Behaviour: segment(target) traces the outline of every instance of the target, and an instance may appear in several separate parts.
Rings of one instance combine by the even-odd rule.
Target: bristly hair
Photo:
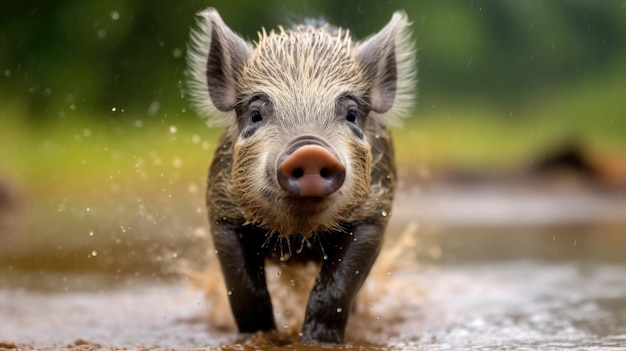
[[[406,117],[414,106],[416,102],[417,68],[417,63],[415,43],[412,39],[412,32],[411,28],[412,22],[409,22],[407,14],[403,11],[397,11],[393,15],[389,23],[399,22],[398,29],[398,33],[394,33],[394,46],[397,75],[395,100],[391,109],[383,114],[378,114],[372,111],[371,114],[377,119],[386,125],[397,127],[402,125],[402,118]],[[369,38],[357,42],[357,49],[362,44],[366,42]]]
[[[206,70],[211,44],[213,27],[210,19],[222,21],[220,17],[213,8],[209,8],[195,14],[197,15],[196,25],[191,29],[189,42],[187,46],[187,80],[188,92],[192,106],[201,117],[207,119],[207,126],[214,127],[222,126],[227,124],[234,111],[223,112],[216,108],[210,98]]]
[[[403,24],[399,32],[395,38],[395,49],[397,69],[397,74],[399,78],[396,82],[396,96],[393,108],[386,115],[387,124],[393,126],[399,126],[402,118],[406,117],[417,102],[417,59],[415,43],[412,39],[412,31],[411,27],[412,23],[408,21],[407,13],[403,12],[395,13],[393,17],[399,17]]]
[[[304,27],[314,28],[318,30],[324,31],[332,35],[336,35],[341,28],[331,24],[322,17],[312,18],[314,17],[308,17],[303,19],[301,23],[293,24],[291,27],[293,31],[300,30]]]
[[[197,24],[192,30],[187,48],[188,78],[188,91],[192,105],[201,117],[207,118],[207,124],[212,127],[232,124],[235,119],[231,117],[234,111],[221,111],[212,102],[208,87],[207,64],[214,29],[212,23],[218,23],[218,27],[223,27],[229,33],[221,33],[235,35],[223,22],[216,10],[208,9],[198,13]],[[383,33],[392,40],[396,66],[396,78],[395,95],[391,108],[384,112],[378,113],[371,111],[371,116],[386,125],[396,126],[400,125],[401,118],[407,115],[414,103],[415,97],[415,87],[417,82],[416,57],[414,43],[411,37],[411,25],[405,12],[399,10],[393,16],[387,27],[394,29]],[[309,19],[291,29],[279,28],[278,32],[270,31],[269,35],[264,28],[258,33],[259,41],[253,43],[246,41],[243,45],[253,53],[262,40],[274,35],[288,37],[294,32],[309,33],[314,32],[327,33],[328,37],[340,38],[340,42],[349,43],[346,47],[355,53],[361,47],[366,47],[369,39],[379,36],[380,32],[365,40],[354,42],[348,30],[333,26],[319,19]]]

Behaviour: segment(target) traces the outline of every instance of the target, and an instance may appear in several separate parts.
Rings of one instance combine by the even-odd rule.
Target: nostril
[[[298,167],[299,168],[294,169],[292,173],[292,176],[297,179],[302,177],[304,175],[304,171],[303,169]]]
[[[303,145],[290,154],[286,154],[283,158],[279,157],[279,162],[277,166],[277,179],[281,188],[291,194],[299,197],[314,198],[320,198],[328,196],[337,190],[342,186],[345,176],[345,166],[330,151],[322,146],[316,145]]]
[[[320,171],[320,176],[325,179],[328,179],[331,175],[331,173],[329,169],[327,168],[322,168]]]

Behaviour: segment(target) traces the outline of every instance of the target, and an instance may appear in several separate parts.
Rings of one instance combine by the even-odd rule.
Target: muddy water
[[[451,200],[458,204],[473,198],[471,193],[441,194],[420,194],[421,202],[401,197],[390,232],[388,246],[366,286],[357,311],[349,323],[346,344],[334,347],[297,343],[297,322],[283,316],[296,314],[299,296],[284,294],[274,307],[280,321],[278,334],[238,337],[233,329],[221,297],[211,293],[222,289],[210,269],[200,274],[171,274],[171,269],[156,268],[126,273],[94,268],[58,269],[46,267],[51,258],[32,265],[13,264],[5,256],[0,278],[0,349],[107,349],[308,350],[620,350],[626,349],[626,224],[623,217],[624,201],[619,197],[594,196],[567,200],[526,195],[517,205],[509,203],[509,195],[481,197],[480,206],[462,206],[453,213],[433,210]],[[605,212],[593,217],[571,216],[586,203],[592,212],[604,207],[615,212],[611,217]],[[278,267],[269,279],[280,277]],[[123,260],[127,253],[121,252],[115,260]],[[180,255],[195,251],[179,248]],[[501,206],[511,206],[507,212]]]

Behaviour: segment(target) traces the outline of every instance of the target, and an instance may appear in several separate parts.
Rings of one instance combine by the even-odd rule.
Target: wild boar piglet
[[[231,309],[240,332],[248,333],[276,328],[265,276],[265,260],[278,260],[285,264],[313,260],[320,263],[320,271],[310,295],[302,328],[302,340],[326,343],[343,343],[345,328],[355,297],[378,255],[391,211],[396,178],[393,147],[389,127],[407,113],[413,102],[416,67],[410,24],[404,12],[396,12],[381,31],[362,41],[354,41],[347,30],[316,21],[268,32],[263,29],[254,43],[246,41],[227,26],[215,9],[208,9],[198,14],[198,24],[191,34],[188,57],[191,101],[200,115],[209,117],[209,124],[224,126],[210,167],[206,197],[212,236],[227,288]]]

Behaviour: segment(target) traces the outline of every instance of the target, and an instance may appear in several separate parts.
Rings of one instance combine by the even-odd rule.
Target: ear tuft
[[[399,119],[407,114],[413,105],[415,97],[415,89],[417,72],[415,47],[411,36],[412,32],[406,13],[402,11],[394,13],[388,24],[377,33],[357,45],[356,50],[356,57],[363,68],[366,75],[371,78],[370,96],[373,114],[386,124],[399,125]]]
[[[237,90],[236,81],[252,51],[251,46],[225,24],[216,10],[211,7],[197,14],[198,18],[196,26],[191,32],[187,50],[188,78],[188,86],[190,99],[195,110],[203,117],[207,117],[209,126],[223,125],[228,123],[228,116],[237,102]]]

